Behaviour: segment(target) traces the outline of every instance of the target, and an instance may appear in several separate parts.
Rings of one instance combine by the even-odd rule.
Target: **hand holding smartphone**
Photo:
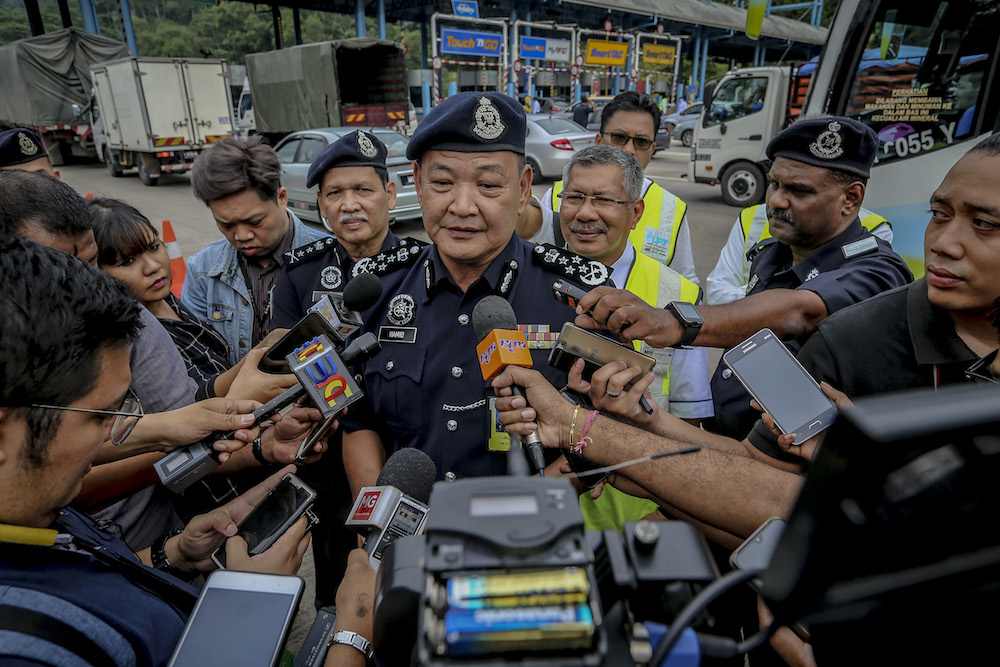
[[[771,330],[764,328],[723,355],[723,361],[732,371],[739,381],[766,412],[770,413],[779,429],[786,434],[795,434],[795,444],[800,444],[830,426],[838,414],[837,406],[824,394],[819,385]]]

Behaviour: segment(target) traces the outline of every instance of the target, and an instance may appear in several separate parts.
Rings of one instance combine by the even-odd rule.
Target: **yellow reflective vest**
[[[770,238],[769,226],[766,214],[766,205],[761,204],[741,210],[740,221],[744,237],[744,253],[748,252],[753,247],[761,241]],[[870,232],[883,225],[887,225],[891,230],[891,225],[887,219],[875,213],[863,208],[858,212],[862,225]]]

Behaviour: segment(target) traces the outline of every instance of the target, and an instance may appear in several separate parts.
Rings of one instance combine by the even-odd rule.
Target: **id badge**
[[[511,444],[511,436],[506,432],[505,427],[499,420],[497,411],[495,405],[496,397],[490,397],[488,401],[490,417],[490,421],[488,445],[488,451],[505,452],[509,451]]]

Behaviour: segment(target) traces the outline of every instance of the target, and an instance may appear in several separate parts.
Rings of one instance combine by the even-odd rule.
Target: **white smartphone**
[[[217,570],[209,576],[167,667],[230,667],[235,664],[244,667],[272,667],[278,664],[304,589],[304,580],[297,576],[277,575],[225,570]]]
[[[796,434],[795,444],[799,444],[832,425],[838,413],[836,406],[822,391],[819,385],[771,330],[765,328],[724,354],[723,360],[744,387],[773,418],[779,429],[784,433]]]

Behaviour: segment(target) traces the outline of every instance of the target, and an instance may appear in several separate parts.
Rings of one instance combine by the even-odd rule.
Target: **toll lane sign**
[[[476,0],[452,0],[453,13],[457,16],[460,16],[468,18],[479,18],[478,3]]]
[[[498,33],[492,33],[451,29],[442,29],[441,48],[441,53],[471,56],[477,56],[500,57],[502,35]]]
[[[627,43],[603,40],[588,39],[584,59],[586,64],[597,65],[626,66],[628,47]]]
[[[676,47],[671,45],[642,44],[641,57],[644,63],[649,64],[656,64],[669,66],[673,66],[676,51]]]

